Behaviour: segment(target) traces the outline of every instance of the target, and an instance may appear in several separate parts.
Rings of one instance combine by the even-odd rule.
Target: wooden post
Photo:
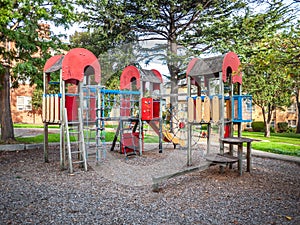
[[[188,118],[187,130],[188,129],[187,139],[188,143],[187,156],[187,166],[191,166],[192,164],[192,156],[191,158],[192,152],[191,144],[192,140],[192,124],[189,120]],[[191,80],[190,76],[188,76],[187,80],[188,90],[188,94],[187,92],[189,99],[191,96]],[[188,104],[188,111],[189,109],[189,102]]]
[[[238,166],[239,174],[241,177],[242,173],[242,154],[243,148],[243,144],[242,142],[238,144]]]
[[[247,156],[246,154],[247,164],[247,172],[251,172],[251,142],[247,142],[247,154],[246,152]]]
[[[159,136],[159,153],[162,153],[163,152],[162,143],[163,137],[162,128],[163,124],[162,113],[163,115],[162,110],[162,92],[161,94],[163,86],[161,82],[160,87],[160,95],[159,100],[160,98],[159,111],[159,131],[160,129]]]
[[[62,70],[60,70],[60,91],[61,95],[60,108],[60,166],[61,170],[63,170],[65,169],[66,161],[66,156],[65,141],[65,137],[64,133],[65,129],[65,116],[66,116],[64,112],[65,104],[65,81],[62,80]]]
[[[44,162],[48,163],[49,162],[48,151],[48,146],[49,148],[48,143],[48,123],[46,122],[44,122]]]

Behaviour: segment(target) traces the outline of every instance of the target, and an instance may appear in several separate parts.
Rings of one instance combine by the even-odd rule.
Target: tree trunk
[[[270,125],[271,127],[270,123],[265,123],[265,129],[264,136],[266,137],[270,137]]]
[[[299,94],[300,96],[300,90],[298,89],[296,89],[296,103],[298,115],[297,116],[298,120],[297,121],[296,133],[300,133],[300,99]]]
[[[272,115],[273,111],[272,111],[270,106],[268,106],[268,112],[265,111],[267,110],[263,107],[262,106],[262,111],[264,122],[265,129],[264,132],[264,136],[266,137],[270,137],[270,131],[271,123]]]
[[[173,131],[176,126],[175,122],[178,115],[176,115],[176,112],[178,108],[178,71],[177,64],[176,60],[171,56],[177,55],[177,45],[175,42],[169,41],[169,45],[170,51],[168,59],[168,63],[167,63],[170,74],[171,82],[171,91],[170,104],[171,114],[170,129],[172,133]]]
[[[10,69],[7,67],[5,67],[5,71],[4,75],[0,80],[2,88],[3,87],[0,92],[1,94],[1,108],[2,112],[1,119],[1,140],[5,142],[6,143],[10,143],[15,141],[13,126],[11,113],[10,100]]]

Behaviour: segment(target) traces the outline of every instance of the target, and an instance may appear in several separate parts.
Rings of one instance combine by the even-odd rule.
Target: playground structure
[[[100,75],[101,71],[98,59],[88,50],[81,48],[76,48],[71,50],[65,55],[57,55],[48,59],[44,67],[44,74],[43,78],[44,82],[43,107],[42,116],[44,124],[44,160],[48,163],[48,126],[51,124],[60,124],[60,165],[62,169],[66,167],[66,157],[68,156],[70,171],[73,172],[73,163],[79,163],[87,170],[86,155],[84,137],[84,129],[89,127],[84,127],[84,122],[90,122],[91,119],[95,118],[96,113],[95,106],[97,95],[92,95],[88,96],[84,95],[85,89],[90,85],[99,84],[101,79]],[[71,145],[71,139],[70,135],[74,135],[76,142],[76,151]],[[79,162],[73,162],[73,156],[78,154]]]
[[[90,52],[81,48],[69,50],[65,56],[61,55],[51,57],[44,66],[44,74],[43,117],[45,134],[44,145],[44,156],[46,163],[48,159],[48,124],[60,124],[60,164],[62,169],[66,169],[66,162],[68,157],[69,171],[73,173],[73,164],[78,163],[87,171],[87,158],[94,154],[96,163],[106,158],[106,137],[107,124],[113,122],[117,126],[110,150],[114,151],[118,142],[121,151],[126,157],[130,154],[137,154],[142,155],[144,150],[144,124],[148,124],[158,136],[158,147],[160,154],[163,149],[163,141],[173,143],[174,149],[178,144],[182,150],[187,150],[187,165],[192,166],[192,149],[199,149],[203,158],[214,163],[228,164],[238,161],[241,174],[241,161],[242,145],[245,141],[248,145],[247,164],[250,172],[250,146],[251,140],[241,138],[241,122],[251,122],[251,96],[242,94],[242,77],[239,68],[240,62],[237,55],[232,52],[216,57],[190,60],[187,70],[187,93],[183,94],[182,102],[175,104],[171,101],[168,106],[164,100],[173,96],[162,92],[163,80],[161,74],[156,70],[143,70],[131,65],[124,68],[120,78],[120,90],[108,90],[100,84],[100,66],[96,57]],[[220,151],[218,155],[211,156],[210,151],[212,140],[212,127],[219,129],[217,140],[220,144]],[[52,94],[50,85],[58,85],[60,90]],[[238,157],[233,157],[233,145],[238,145]],[[201,138],[206,141],[206,151],[199,145]],[[229,154],[224,154],[224,144],[229,144]],[[233,137],[234,126],[237,126],[238,137]],[[50,73],[57,77],[59,81],[51,81]],[[78,157],[78,161],[74,159],[74,155]]]
[[[206,125],[207,129],[207,156],[210,152],[211,142],[211,135],[212,125],[216,125],[219,131],[220,151],[218,158],[214,157],[207,157],[207,160],[217,163],[232,162],[235,160],[232,156],[232,148],[235,144],[239,146],[238,156],[239,168],[241,173],[242,142],[251,143],[250,139],[241,138],[242,122],[251,122],[252,118],[252,97],[248,95],[242,95],[242,75],[240,69],[240,62],[238,57],[234,52],[230,52],[225,55],[201,59],[195,58],[191,60],[187,68],[188,104],[188,151],[187,164],[191,166],[192,162],[191,153],[192,149],[191,142],[193,128],[197,125]],[[224,154],[224,143],[230,144],[229,156]],[[233,137],[234,126],[237,126],[238,133],[237,137]],[[247,160],[250,165],[250,152]]]
[[[160,132],[162,123],[161,116],[161,101],[160,97],[161,93],[162,77],[160,73],[156,70],[147,70],[139,69],[132,65],[130,65],[123,69],[120,79],[120,89],[122,96],[120,103],[120,116],[118,119],[119,123],[112,145],[111,150],[114,150],[116,142],[119,136],[120,142],[120,151],[127,156],[128,151],[134,154],[138,151],[141,156],[144,148],[143,140],[144,136],[143,126],[145,120],[148,122],[152,121],[152,126],[155,127],[156,131],[159,136],[159,151],[162,151],[162,137]],[[154,95],[150,97],[150,93],[154,93]],[[133,95],[137,93],[135,98]],[[123,95],[127,93],[127,97]]]

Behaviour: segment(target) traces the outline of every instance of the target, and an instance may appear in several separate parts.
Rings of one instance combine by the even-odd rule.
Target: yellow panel
[[[196,99],[196,122],[199,123],[202,121],[202,100],[200,96],[199,95]]]
[[[204,103],[202,104],[204,104],[203,109],[204,107],[203,117],[203,121],[206,122],[210,122],[210,100],[208,96],[207,95],[204,99]]]
[[[190,97],[188,99],[188,122],[193,122],[194,120],[194,99]]]
[[[218,121],[219,121],[220,109],[219,99],[218,96],[214,96],[212,100],[212,120],[214,123]]]
[[[54,116],[54,122],[57,123],[60,121],[60,103],[59,96],[57,95],[55,95],[54,104],[55,111]]]
[[[50,98],[50,122],[54,122],[54,115],[55,117],[54,112],[55,112],[54,105],[54,95],[51,95]]]
[[[46,117],[46,122],[50,122],[50,116],[51,118],[50,113],[50,107],[51,109],[50,103],[51,105],[50,101],[50,97],[51,96],[47,95],[47,102]]]

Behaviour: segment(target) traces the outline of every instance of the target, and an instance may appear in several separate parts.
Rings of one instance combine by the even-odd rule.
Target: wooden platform
[[[227,154],[214,154],[206,155],[205,159],[208,161],[213,162],[211,163],[222,164],[226,164],[238,162],[238,158],[234,156],[232,156],[226,153]]]
[[[247,150],[246,154],[247,166],[247,170],[245,171],[250,172],[251,170],[251,144],[253,140],[253,139],[241,137],[228,137],[230,138],[226,138],[220,139],[221,145],[221,149],[224,149],[224,144],[229,144],[229,154],[232,155],[233,155],[233,145],[237,145],[238,147],[237,155],[238,159],[238,167],[240,175],[242,175],[242,157],[243,147],[243,143],[247,143]]]

